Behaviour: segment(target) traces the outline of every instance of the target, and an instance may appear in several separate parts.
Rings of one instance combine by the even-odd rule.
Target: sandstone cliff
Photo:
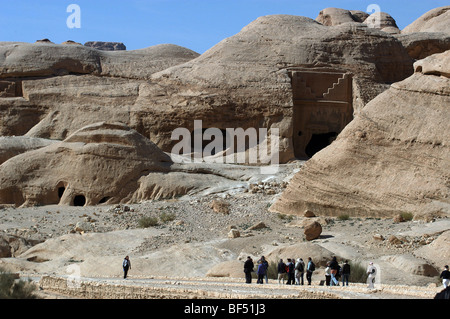
[[[306,209],[322,214],[335,216],[345,213],[355,216],[392,216],[393,213],[410,212],[414,214],[437,213],[449,213],[450,149],[448,143],[450,139],[449,122],[450,91],[449,64],[450,50],[444,53],[434,55],[415,63],[415,74],[403,81],[393,84],[390,89],[373,99],[332,144],[309,160],[297,175],[292,180],[280,199],[271,207],[272,211],[293,214],[301,214]]]
[[[204,127],[279,128],[281,137],[280,161],[284,162],[298,155],[294,149],[297,128],[294,122],[293,100],[298,88],[292,86],[292,77],[306,71],[318,75],[312,80],[306,79],[306,85],[313,85],[315,100],[321,100],[331,91],[342,95],[348,105],[343,123],[335,130],[340,131],[365,104],[386,89],[386,84],[404,79],[412,73],[412,60],[400,42],[389,34],[360,23],[325,26],[309,18],[286,15],[273,15],[259,18],[245,27],[237,34],[222,41],[199,57],[187,49],[166,45],[157,46],[142,50],[108,52],[76,45],[59,45],[48,43],[24,44],[4,44],[0,46],[0,76],[16,86],[15,98],[0,99],[0,105],[11,117],[18,113],[28,115],[26,129],[13,120],[5,119],[0,128],[3,134],[26,134],[32,137],[63,139],[85,125],[108,120],[123,122],[150,139],[164,151],[170,151],[174,143],[170,138],[172,131],[180,126],[193,130],[193,119],[202,119]],[[323,75],[331,72],[335,73],[335,79],[323,81],[324,87],[314,88]],[[341,76],[349,81],[352,91],[339,91]]]

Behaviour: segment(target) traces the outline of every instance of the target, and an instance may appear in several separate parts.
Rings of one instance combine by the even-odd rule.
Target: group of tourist
[[[278,280],[278,284],[297,285],[304,285],[304,278],[306,274],[307,285],[311,285],[313,272],[317,269],[311,257],[308,257],[306,264],[302,258],[288,258],[286,263],[283,259],[280,259],[277,266]],[[324,272],[325,280],[321,280],[321,285],[325,284],[327,286],[340,286],[339,281],[342,280],[342,286],[348,286],[350,274],[350,265],[347,260],[341,266],[335,256],[327,264]],[[268,272],[269,264],[263,255],[257,262],[257,267],[256,271],[257,277],[257,284],[268,283]],[[246,278],[246,283],[252,283],[252,274],[255,270],[255,265],[251,257],[249,255],[244,265],[244,271]],[[370,262],[367,271],[367,276],[368,288],[374,288],[377,268]]]
[[[277,266],[278,278],[278,284],[284,284],[287,277],[286,285],[304,285],[304,278],[305,272],[308,285],[311,285],[312,275],[315,270],[315,265],[310,256],[308,259],[306,265],[302,258],[297,258],[297,260],[294,258],[288,258],[286,264],[281,258],[279,261]]]
[[[306,274],[307,285],[311,285],[313,272],[315,271],[315,265],[310,256],[306,264],[301,257],[295,260],[294,258],[288,258],[286,264],[281,258],[277,264],[278,280],[278,284],[297,285],[304,285],[304,275]],[[337,261],[336,257],[332,257],[331,261],[327,262],[327,265],[324,271],[325,280],[321,281],[321,285],[332,286],[339,286],[340,280],[343,286],[348,286],[350,274],[350,266],[347,260],[341,266]],[[268,272],[269,264],[263,255],[257,262],[257,284],[263,284],[264,280],[268,284]],[[375,281],[377,274],[377,269],[371,261],[366,269],[368,288],[374,288]],[[244,264],[244,271],[246,275],[246,283],[252,283],[252,273],[254,270],[254,264],[252,258],[248,255],[247,260]],[[450,287],[450,274],[449,267],[447,264],[439,277],[442,278],[444,288]]]
[[[278,284],[297,285],[304,285],[304,278],[306,273],[307,284],[311,286],[313,272],[316,270],[315,265],[310,256],[305,264],[302,258],[288,258],[286,264],[281,258],[277,264]],[[348,285],[348,280],[350,273],[350,267],[347,261],[345,263],[342,267],[343,271],[339,273],[339,269],[341,268],[334,257],[325,271],[326,273],[326,281],[327,285],[338,285],[338,274],[342,274],[343,282]],[[268,270],[269,264],[263,255],[257,262],[257,267],[256,271],[257,277],[257,284],[263,284],[265,279],[266,285],[268,282]],[[244,272],[246,276],[246,283],[252,283],[252,274],[255,266],[251,257],[249,255],[244,265]]]

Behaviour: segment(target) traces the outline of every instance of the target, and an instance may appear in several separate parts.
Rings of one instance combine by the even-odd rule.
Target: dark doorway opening
[[[58,190],[58,195],[59,199],[61,199],[65,191],[65,187],[59,187]]]
[[[330,145],[336,138],[338,134],[335,132],[328,132],[330,133],[316,134],[312,134],[312,138],[311,139],[307,145],[305,151],[308,156],[310,158],[315,154]]]
[[[84,195],[77,195],[76,197],[75,195],[74,202],[74,206],[84,206],[86,203],[86,199]]]

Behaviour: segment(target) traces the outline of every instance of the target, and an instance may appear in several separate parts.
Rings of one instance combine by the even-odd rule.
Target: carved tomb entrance
[[[309,158],[322,149],[330,144],[349,122],[353,119],[352,94],[352,79],[351,74],[342,71],[310,69],[291,69],[290,74],[292,82],[293,96],[293,137],[294,153],[297,158]]]

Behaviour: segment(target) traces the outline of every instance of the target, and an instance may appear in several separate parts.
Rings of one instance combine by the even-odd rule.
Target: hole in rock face
[[[58,197],[61,199],[65,191],[65,187],[59,187],[58,190]]]
[[[335,132],[328,132],[330,133],[318,134],[313,134],[311,139],[309,143],[307,145],[305,151],[308,156],[311,157],[318,152],[330,145],[336,138],[338,134]]]
[[[99,204],[105,203],[111,198],[109,197],[106,197],[102,198],[99,202]]]
[[[75,205],[73,206],[84,206],[86,203],[86,199],[84,195],[78,195],[76,196],[75,196],[73,204]]]

